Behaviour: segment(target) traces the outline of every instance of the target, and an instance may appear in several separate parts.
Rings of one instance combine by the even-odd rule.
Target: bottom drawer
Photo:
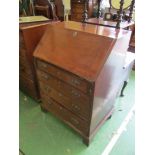
[[[36,85],[33,81],[23,76],[20,76],[19,79],[19,86],[21,90],[22,90],[27,94],[35,99],[39,99],[39,95],[37,90]]]
[[[88,122],[86,122],[73,114],[62,106],[57,103],[57,102],[50,98],[49,100],[49,98],[44,96],[43,98],[42,96],[42,102],[43,102],[42,106],[46,108],[49,111],[54,114],[62,120],[67,124],[77,131],[83,135],[83,134],[86,135],[88,134]]]

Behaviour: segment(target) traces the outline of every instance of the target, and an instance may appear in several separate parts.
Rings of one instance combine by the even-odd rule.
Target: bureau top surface
[[[87,80],[91,81],[95,81],[97,78],[99,73],[107,59],[111,51],[117,37],[111,34],[114,30],[119,36],[119,31],[111,28],[105,28],[102,26],[100,32],[100,26],[91,25],[87,24],[83,27],[83,23],[73,22],[62,22],[55,25],[49,25],[46,30],[40,42],[35,50],[34,55],[36,57],[49,63],[59,67],[63,69],[73,73]],[[128,31],[121,30],[120,32],[122,36],[126,33],[128,33]],[[94,31],[98,28],[98,32]]]
[[[48,24],[54,24],[60,22],[58,21],[54,21],[43,16],[29,16],[25,17],[19,17],[19,29],[21,30],[33,27],[35,27]]]
[[[19,17],[19,23],[27,23],[41,21],[48,21],[49,19],[43,16],[29,16],[25,17]]]
[[[106,21],[102,19],[104,18],[91,18],[87,20],[86,19],[86,23],[91,23],[103,25],[107,25],[116,27],[117,23],[116,21]],[[134,23],[133,21],[129,22],[127,21],[123,21],[125,22],[121,22],[120,25],[121,28],[126,28],[135,24]]]

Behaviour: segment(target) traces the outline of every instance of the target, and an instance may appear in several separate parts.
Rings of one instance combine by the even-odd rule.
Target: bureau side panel
[[[33,82],[29,82],[31,87],[34,89],[29,90],[29,88],[27,88],[23,87],[25,82],[25,85],[27,85],[28,81],[24,80],[20,77],[20,85],[22,90],[24,88],[26,93],[33,97],[33,98],[38,99],[40,98],[38,87],[37,85],[36,74],[34,67],[33,60],[33,53],[44,32],[46,30],[47,24],[45,25],[36,26],[30,27],[24,27],[20,29],[20,34],[21,32],[23,36],[23,40],[25,45],[25,54],[26,58],[25,60],[27,63],[29,67],[27,70],[31,73],[32,78],[31,81]],[[21,63],[20,66],[21,67],[22,67],[21,64],[25,62],[20,58]],[[21,71],[20,70],[20,74],[24,75],[25,74]],[[20,37],[21,39],[21,34]],[[33,95],[34,94],[36,95]]]
[[[42,25],[40,26],[30,27],[22,30],[23,32],[25,43],[26,45],[29,58],[29,59],[32,63],[33,59],[33,53],[42,36],[43,35],[45,30],[46,30],[47,25]]]
[[[123,82],[122,77],[122,72],[125,61],[126,54],[131,33],[130,34],[130,30],[125,36],[117,40],[111,52],[98,77],[95,83],[94,99],[93,104],[92,120],[91,121],[90,134],[91,134],[105,121],[106,117],[110,112],[113,108],[115,100],[119,90],[121,83]]]

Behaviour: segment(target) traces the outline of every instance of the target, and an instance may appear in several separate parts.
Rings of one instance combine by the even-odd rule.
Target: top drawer
[[[89,88],[89,83],[82,79],[72,74],[65,71],[54,66],[39,60],[37,60],[37,66],[39,69],[44,71],[58,78],[59,79],[60,79],[65,82],[70,84],[71,85],[77,88],[86,93],[88,92]]]

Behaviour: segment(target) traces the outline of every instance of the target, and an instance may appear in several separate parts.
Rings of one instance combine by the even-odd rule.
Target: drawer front
[[[64,82],[53,76],[39,70],[37,70],[37,72],[39,80],[47,84],[48,85],[53,86],[51,87],[66,95],[70,97],[74,100],[74,99],[78,101],[83,102],[85,105],[86,103],[87,108],[89,108],[89,96],[85,94],[79,90]]]
[[[51,65],[39,60],[37,60],[37,66],[40,70],[45,71],[45,72],[50,74],[67,83],[75,87],[76,88],[77,88],[86,93],[88,92],[88,87],[89,85],[85,80],[81,79],[78,77],[65,71],[58,68],[52,65]]]
[[[43,103],[43,105],[46,109],[54,114],[69,125],[70,126],[75,129],[85,134],[88,134],[88,123],[85,121],[81,119],[66,109],[62,106],[52,99],[48,99],[47,97],[43,97],[42,99]]]
[[[34,82],[26,77],[22,76],[19,76],[19,86],[21,90],[22,90],[30,96],[36,98],[38,98],[38,96],[35,84]]]
[[[42,97],[47,96],[51,99],[53,99],[60,104],[64,106],[68,109],[70,110],[80,117],[86,120],[89,120],[89,116],[90,108],[89,109],[88,104],[86,104],[83,102],[77,101],[76,99],[72,99],[72,98],[67,96],[60,92],[55,89],[52,88],[45,84],[41,82],[39,82],[41,95]]]

